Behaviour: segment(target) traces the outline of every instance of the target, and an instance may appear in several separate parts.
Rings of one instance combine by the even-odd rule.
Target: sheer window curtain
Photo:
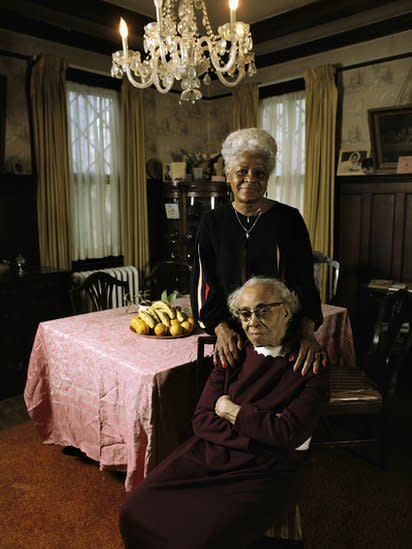
[[[116,91],[68,82],[67,87],[69,126],[70,172],[72,194],[73,260],[121,255],[121,245],[120,200],[120,118],[119,97]]]
[[[275,139],[278,145],[277,164],[274,172],[269,179],[268,188],[268,197],[295,207],[303,214],[305,170],[305,90],[293,92],[282,95],[265,98],[260,101],[259,116],[259,126],[269,132]]]

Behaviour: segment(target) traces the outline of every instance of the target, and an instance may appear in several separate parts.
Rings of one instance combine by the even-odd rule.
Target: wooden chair
[[[121,288],[124,295],[129,292],[129,282],[120,280],[107,273],[99,271],[90,275],[78,286],[71,289],[70,294],[73,310],[75,314],[87,312],[84,302],[83,297],[87,295],[92,305],[92,309],[95,311],[105,310],[113,307],[113,290],[116,288]]]
[[[303,535],[299,505],[294,508],[282,522],[268,529],[264,537],[253,545],[250,549],[265,549],[290,548],[303,549],[304,545]],[[198,337],[197,356],[197,374],[196,378],[197,390],[199,396],[206,380],[213,366],[212,357],[205,357],[205,345],[214,345],[216,341],[216,336],[208,335],[201,335]]]
[[[319,251],[313,251],[313,255],[314,273],[315,283],[319,291],[321,290],[323,272],[326,270],[326,272],[332,271],[332,287],[326,300],[328,302],[332,301],[336,298],[340,269],[340,263],[336,260],[331,258]]]
[[[150,297],[152,300],[159,299],[163,291],[166,290],[169,294],[176,290],[181,294],[188,294],[190,289],[191,266],[187,262],[176,260],[166,260],[158,263],[145,279],[145,289],[150,290]]]
[[[331,398],[322,416],[320,425],[312,442],[316,446],[360,448],[373,445],[377,451],[378,462],[384,469],[390,465],[391,440],[391,415],[400,371],[407,361],[412,346],[412,309],[408,301],[408,291],[402,290],[397,292],[389,293],[383,297],[376,321],[373,337],[365,357],[358,357],[358,368],[349,368],[330,366],[330,374]]]

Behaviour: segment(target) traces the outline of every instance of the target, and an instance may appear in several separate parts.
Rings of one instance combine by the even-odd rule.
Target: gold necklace
[[[249,239],[249,236],[252,231],[256,225],[259,219],[263,212],[261,207],[257,212],[257,216],[254,222],[250,228],[248,229],[244,226],[240,219],[239,215],[236,209],[234,208],[233,208],[237,219],[240,225],[244,231],[247,239]],[[249,216],[247,216],[247,220],[249,221]]]

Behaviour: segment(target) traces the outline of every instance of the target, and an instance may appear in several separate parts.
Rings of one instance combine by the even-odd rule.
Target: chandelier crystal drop
[[[195,102],[202,97],[201,84],[208,86],[211,82],[213,72],[222,84],[229,87],[235,87],[245,75],[252,76],[256,73],[252,38],[248,24],[236,20],[236,11],[239,0],[229,0],[230,14],[230,21],[219,27],[216,35],[212,31],[204,0],[153,0],[156,8],[156,21],[146,25],[143,41],[144,59],[139,51],[129,50],[127,41],[128,31],[126,22],[121,18],[120,29],[123,49],[112,54],[112,68],[111,73],[113,77],[122,78],[126,74],[132,85],[138,88],[144,88],[154,85],[159,92],[165,94],[171,90],[175,80],[180,81],[181,91],[180,100]]]

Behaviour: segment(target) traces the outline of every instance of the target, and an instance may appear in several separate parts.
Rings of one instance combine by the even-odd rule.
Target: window
[[[268,188],[268,196],[273,199],[288,204],[297,208],[303,213],[305,162],[305,91],[298,91],[276,96],[268,97],[260,101],[259,118],[259,125],[270,133],[275,139],[278,145],[277,164],[275,171],[269,179]]]
[[[121,255],[120,200],[120,114],[118,93],[113,90],[89,86],[72,82],[67,82],[68,98],[69,154],[72,199],[73,255],[73,260],[79,260]]]

